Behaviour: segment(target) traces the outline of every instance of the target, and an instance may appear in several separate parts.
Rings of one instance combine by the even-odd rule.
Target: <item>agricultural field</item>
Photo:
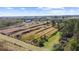
[[[19,24],[16,25],[18,26],[13,25],[15,26],[10,26],[1,30],[0,31],[1,34],[6,35],[12,38],[14,38],[21,41],[26,43],[29,44],[36,46],[40,48],[44,48],[48,50],[51,50],[53,45],[56,43],[55,41],[57,41],[58,44],[59,37],[58,39],[56,38],[54,38],[53,34],[59,30],[53,26],[52,27],[52,23],[49,21],[32,21],[29,23],[23,22]],[[58,37],[58,35],[55,36]],[[53,44],[52,45],[52,46],[49,45]],[[44,38],[45,38],[45,39],[44,40]],[[51,42],[50,43],[50,41],[51,41]],[[50,46],[50,47],[49,48],[49,46]]]
[[[3,23],[3,24],[0,25],[5,27],[0,27],[0,35],[1,33],[0,38],[1,39],[0,42],[1,43],[0,46],[1,46],[0,49],[3,50],[1,49],[6,50],[13,50],[11,51],[16,50],[21,50],[26,51],[24,50],[32,51],[36,51],[34,50],[39,51],[72,51],[70,50],[74,51],[77,50],[78,52],[79,48],[79,43],[78,45],[79,41],[78,43],[79,39],[78,41],[79,37],[78,38],[79,32],[78,34],[79,30],[79,25],[78,27],[79,23],[79,20],[77,19],[73,20],[75,19],[71,19],[63,20],[64,19],[58,20],[35,20],[37,19],[33,20],[32,20],[29,22],[26,20],[23,21],[23,19],[21,20],[16,21],[18,20],[13,21],[15,22],[11,21],[13,23],[15,23],[15,24],[9,24],[9,23],[11,22],[10,21],[8,22],[8,21]],[[5,26],[3,25],[6,25],[6,23],[7,25],[8,23],[9,25]],[[1,21],[3,22],[2,19]],[[1,48],[2,47],[4,48]],[[15,48],[17,49],[14,49]]]

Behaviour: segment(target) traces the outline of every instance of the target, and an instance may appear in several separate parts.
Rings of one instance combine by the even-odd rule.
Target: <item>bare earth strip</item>
[[[46,26],[48,27],[43,27],[38,30],[33,31],[29,33],[23,35],[21,39],[23,41],[25,41],[29,39],[33,36],[37,34],[36,33],[43,30],[47,28],[47,29],[51,26]]]
[[[12,49],[13,46],[12,45],[14,44],[14,45],[16,45],[15,47],[16,47],[16,48],[14,49],[14,52],[16,49],[17,48],[16,46],[18,46],[19,48],[18,51],[20,51],[20,48],[27,51],[29,50],[32,50],[32,51],[43,51],[44,50],[44,51],[48,49],[41,48],[25,43],[19,40],[0,34],[0,41],[4,41],[5,42],[6,41],[8,44],[5,44],[5,47],[9,46],[9,50],[11,48]],[[11,45],[11,44],[13,44]],[[10,45],[9,45],[10,44]]]
[[[38,38],[44,35],[45,35],[51,31],[53,31],[55,29],[52,27],[48,29],[40,32],[35,35],[36,38]]]

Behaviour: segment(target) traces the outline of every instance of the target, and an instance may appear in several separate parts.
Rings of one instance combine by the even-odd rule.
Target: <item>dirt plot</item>
[[[23,35],[22,36],[21,40],[24,41],[26,41],[32,38],[32,36],[36,35],[38,32],[43,31],[51,27],[52,26],[44,26],[46,27],[42,26],[43,27],[39,29],[31,32],[29,33],[27,33]]]
[[[26,33],[28,33],[32,31],[37,30],[42,27],[34,27],[36,28],[27,29],[23,31],[21,31],[11,35],[12,36],[14,37],[18,35],[22,35]]]
[[[49,33],[49,32],[54,30],[54,28],[52,27],[50,28],[40,32],[35,35],[35,38],[38,38]]]
[[[32,28],[46,24],[44,23],[37,23],[39,24],[36,23],[34,24],[28,24],[30,25],[26,24],[25,25],[20,27],[18,26],[19,27],[10,28],[2,30],[0,30],[0,33],[7,35],[11,35],[17,32],[23,31],[27,29]],[[27,25],[29,26],[26,26]]]
[[[57,30],[56,28],[53,27],[52,26],[51,24],[48,24],[43,22],[44,23],[34,24],[32,23],[28,25],[25,23],[25,25],[20,27],[16,27],[16,28],[10,28],[10,29],[1,30],[0,32],[2,31],[2,33],[6,35],[6,34],[9,34],[9,36],[15,38],[19,39],[19,41],[23,41],[30,44],[29,42],[35,40],[36,39],[37,41],[40,41],[42,36],[46,35],[47,37],[50,37],[53,33],[55,33]],[[20,49],[20,48],[23,50],[24,50],[25,48],[31,50],[31,48],[30,49],[29,48],[27,48],[24,46],[24,48],[21,48],[22,47],[22,42],[21,42],[21,45],[18,45],[14,43],[14,44],[11,43],[10,45],[9,43],[4,44],[6,45],[6,48],[12,49],[11,50],[14,50],[14,48],[18,48],[16,50]],[[17,41],[16,43],[20,44]],[[32,24],[33,24],[33,25]],[[14,40],[14,39],[13,40]],[[49,40],[49,39],[48,39]],[[16,41],[16,40],[15,41]],[[31,42],[32,43],[32,42]],[[12,46],[12,47],[11,47]],[[31,46],[30,47],[31,47]]]
[[[46,49],[37,47],[30,44],[28,44],[19,40],[15,39],[5,35],[0,34],[0,42],[2,42],[0,47],[3,46],[3,49],[6,50],[21,51],[19,50],[26,51],[37,51],[48,50]],[[2,50],[2,49],[1,48],[1,50]]]

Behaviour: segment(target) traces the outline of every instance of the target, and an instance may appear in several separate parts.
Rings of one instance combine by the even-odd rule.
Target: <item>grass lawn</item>
[[[50,50],[54,49],[53,48],[53,45],[56,44],[60,43],[59,42],[60,35],[58,31],[57,33],[47,40],[49,41],[44,43],[46,44],[43,45],[45,45],[44,48],[46,48]]]

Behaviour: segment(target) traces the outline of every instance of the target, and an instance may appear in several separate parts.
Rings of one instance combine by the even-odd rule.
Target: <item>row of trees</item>
[[[60,44],[55,45],[57,48],[54,50],[64,50],[65,47],[69,44],[70,46],[70,50],[79,50],[79,20],[77,19],[68,19],[70,20],[65,20],[64,22],[64,19],[62,23],[63,27],[60,31],[60,33],[61,37],[59,41],[60,41]],[[61,24],[60,21],[59,24]],[[69,47],[68,46],[68,48],[69,48]],[[68,42],[69,42],[69,43],[68,43]]]
[[[13,25],[17,24],[22,22],[22,20],[18,19],[14,20],[15,21],[11,20],[0,20],[0,28],[2,28]]]
[[[34,38],[36,37],[31,37],[33,38],[26,42],[36,46],[43,47],[45,42],[48,42],[48,37],[45,35],[42,36],[37,39]]]

